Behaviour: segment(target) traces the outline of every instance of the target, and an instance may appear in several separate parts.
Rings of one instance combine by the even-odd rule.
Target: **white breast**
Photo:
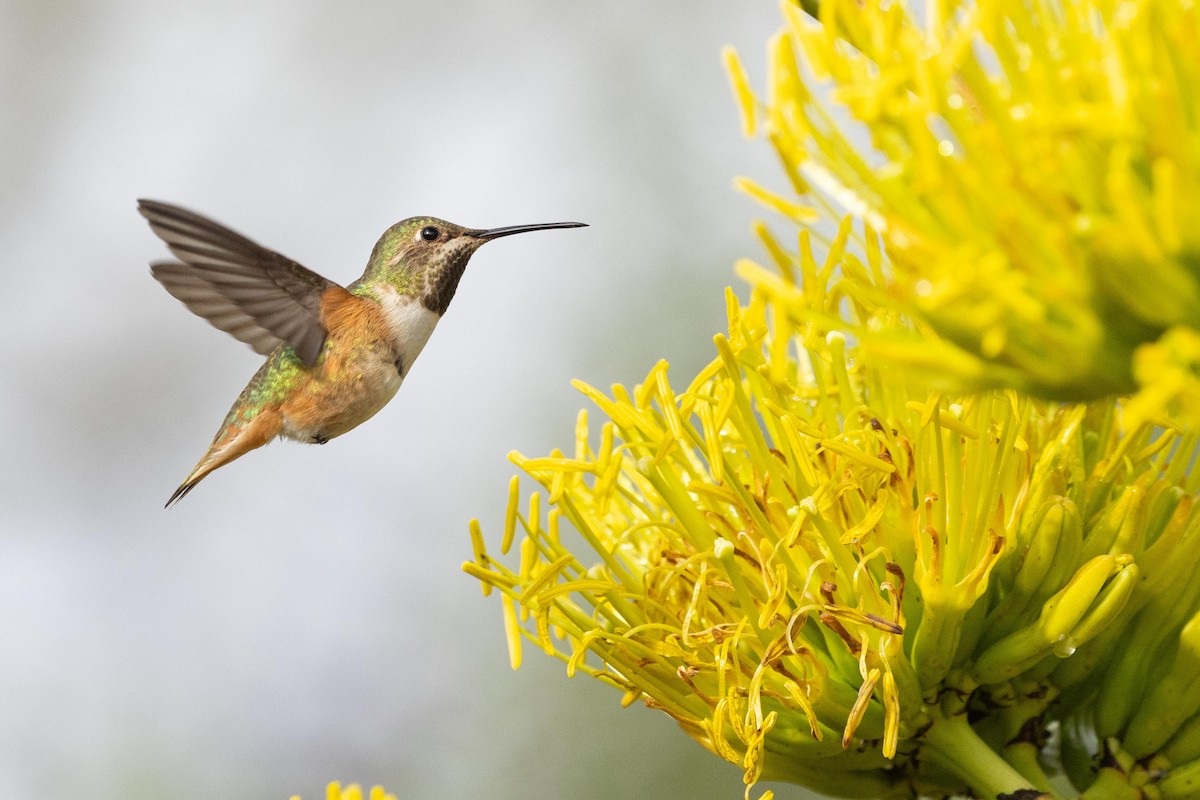
[[[401,295],[390,287],[382,287],[376,291],[384,315],[391,329],[395,347],[402,360],[404,374],[406,374],[428,340],[441,317],[427,308],[416,298]]]

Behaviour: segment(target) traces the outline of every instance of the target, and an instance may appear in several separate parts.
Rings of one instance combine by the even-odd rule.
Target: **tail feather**
[[[223,429],[202,459],[174,492],[163,507],[169,508],[182,499],[206,476],[217,469],[235,460],[241,456],[268,443],[279,434],[283,424],[278,409],[266,409],[255,416],[251,422],[243,427],[235,429]]]
[[[195,477],[189,476],[174,492],[164,506],[164,508],[169,508],[188,494],[199,482],[203,476]]]

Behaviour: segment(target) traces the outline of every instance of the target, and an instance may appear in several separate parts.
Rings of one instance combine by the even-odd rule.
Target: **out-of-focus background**
[[[710,358],[735,257],[758,254],[747,229],[759,210],[729,188],[734,174],[778,175],[764,145],[743,142],[718,48],[732,42],[761,80],[766,39],[778,25],[774,3],[564,3],[553,0],[406,2],[8,2],[0,3],[0,316],[4,323],[0,464],[0,785],[8,798],[321,798],[327,780],[383,784],[400,797],[740,798],[741,771],[704,752],[657,711],[618,708],[619,694],[531,650],[521,671],[509,670],[498,604],[458,569],[470,553],[467,519],[478,515],[494,544],[502,526],[512,448],[536,455],[571,443],[576,412],[587,403],[568,381],[634,384],[662,356],[682,385]],[[140,195],[191,206],[341,283],[357,278],[378,235],[397,219],[426,212],[476,227],[577,219],[592,227],[504,239],[476,255],[451,308],[395,400],[365,426],[322,448],[279,442],[218,472],[170,512],[161,505],[205,448],[226,410],[262,359],[187,311],[150,278],[146,263],[167,253],[134,209]]]

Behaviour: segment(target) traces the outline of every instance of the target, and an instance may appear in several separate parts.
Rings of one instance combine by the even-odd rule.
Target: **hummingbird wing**
[[[179,262],[152,262],[151,273],[165,288],[192,311],[265,356],[283,343],[289,344],[307,365],[316,362],[327,333],[320,320],[321,295],[335,284],[303,266],[203,216],[169,204],[144,199],[138,201],[138,209]]]

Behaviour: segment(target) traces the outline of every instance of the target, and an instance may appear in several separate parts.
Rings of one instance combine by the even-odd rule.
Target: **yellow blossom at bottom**
[[[326,786],[325,800],[397,800],[396,796],[386,792],[384,788],[377,786],[372,787],[365,796],[361,787],[357,784],[351,784],[343,788],[339,782],[332,782]],[[290,800],[301,800],[300,795],[293,795]]]

